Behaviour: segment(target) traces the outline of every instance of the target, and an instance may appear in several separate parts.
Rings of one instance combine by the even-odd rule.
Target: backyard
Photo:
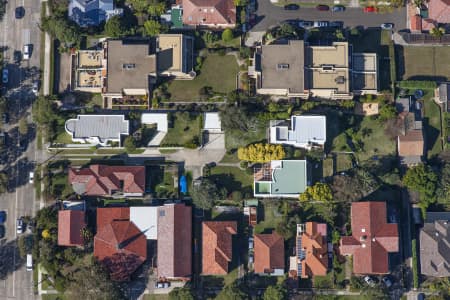
[[[432,80],[445,81],[450,78],[450,64],[448,63],[450,60],[450,47],[448,46],[431,47],[425,46],[418,47],[412,46],[408,47],[396,46],[398,68],[399,78],[403,78],[403,80]]]
[[[435,155],[439,154],[442,150],[441,129],[441,122],[440,109],[438,105],[431,99],[432,91],[426,91],[423,103],[424,120],[425,137],[426,141],[427,157],[430,158]]]
[[[171,94],[170,101],[195,101],[199,99],[200,95],[200,89],[206,86],[211,87],[214,93],[226,94],[236,89],[236,76],[239,70],[239,68],[236,62],[234,55],[227,55],[223,56],[210,54],[206,58],[203,63],[200,73],[194,80],[181,80],[173,81],[169,84],[168,91]]]
[[[268,229],[275,229],[278,223],[282,221],[282,215],[278,211],[277,204],[273,202],[267,201],[260,201],[260,205],[258,209],[258,224],[255,226],[254,231],[256,233],[261,233]]]
[[[187,112],[178,112],[169,116],[169,127],[168,132],[163,140],[161,144],[162,147],[175,146],[191,146],[195,139],[199,139],[202,124],[200,123],[201,119],[199,114],[195,114]]]
[[[217,166],[211,169],[211,175],[208,177],[212,180],[221,188],[225,188],[229,194],[235,191],[241,191],[244,197],[247,193],[249,197],[251,197],[253,184],[253,175],[246,173],[247,172],[236,167],[226,166]]]

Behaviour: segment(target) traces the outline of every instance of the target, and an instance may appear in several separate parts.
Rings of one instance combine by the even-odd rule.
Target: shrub
[[[416,239],[413,239],[412,242],[412,261],[413,267],[412,265],[413,277],[413,285],[416,290],[419,286],[419,282],[418,265],[417,250]]]
[[[233,31],[230,29],[229,28],[225,29],[222,33],[222,41],[226,43],[231,41],[232,40],[234,36],[233,35]]]

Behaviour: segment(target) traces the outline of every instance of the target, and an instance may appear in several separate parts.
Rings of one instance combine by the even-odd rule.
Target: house
[[[450,6],[447,0],[429,0],[429,1],[423,1],[424,7],[420,10],[420,14],[422,18],[422,29],[428,31],[436,26],[436,24],[442,24],[446,25],[450,23]]]
[[[232,244],[233,235],[237,234],[237,221],[204,221],[202,224],[202,275],[226,275],[229,271],[229,266],[232,261],[233,243]]]
[[[76,119],[70,119],[65,122],[65,130],[71,137],[73,142],[82,143],[88,143],[96,145],[106,146],[112,143],[117,143],[121,146],[121,139],[129,134],[129,121],[125,119],[125,115],[78,115]]]
[[[308,184],[307,165],[306,160],[275,160],[254,169],[254,197],[293,198],[298,198],[300,194],[304,192]]]
[[[164,76],[171,77],[175,79],[191,80],[195,78],[195,72],[193,71],[194,65],[194,38],[190,36],[181,34],[161,34],[157,36],[158,51],[157,56],[157,67],[159,76]]]
[[[130,276],[144,263],[147,258],[147,241],[145,236],[129,218],[129,208],[125,207],[115,207],[111,208],[97,208],[97,233],[94,238],[94,256],[109,270],[112,280],[121,281],[129,280]]]
[[[192,207],[187,206],[183,203],[167,203],[158,208],[158,226],[157,230],[158,234],[157,251],[157,277],[167,279],[186,279],[190,277],[192,273]]]
[[[86,227],[85,216],[85,212],[81,210],[59,210],[58,213],[58,246],[84,246],[84,240],[82,236],[82,229]]]
[[[107,196],[130,197],[136,197],[143,196],[145,189],[145,166],[111,166],[94,164],[84,168],[70,168],[68,174],[68,179],[74,190],[78,195],[95,196]]]
[[[397,143],[398,149],[398,154],[401,160],[401,164],[412,166],[416,165],[422,162],[422,158],[424,155],[424,151],[425,147],[422,129],[415,129],[413,130],[408,130],[405,135],[399,135]]]
[[[274,232],[270,234],[254,234],[254,272],[261,275],[283,276],[285,264],[284,259],[284,239],[278,234]]]
[[[233,28],[236,24],[236,9],[233,0],[181,0],[182,12],[182,20],[184,25],[212,28]]]
[[[420,239],[420,260],[421,272],[423,275],[435,277],[450,277],[450,213],[447,212],[438,216],[438,219],[431,221],[428,217],[428,212],[427,215],[427,219],[420,231],[419,237]]]
[[[78,91],[96,93],[102,93],[103,80],[106,76],[106,65],[105,52],[102,48],[101,50],[79,50],[72,54],[72,71],[70,89]]]
[[[149,142],[148,145],[149,147],[154,146],[159,146],[166,135],[168,131],[168,124],[167,113],[145,113],[141,114],[141,124],[149,125],[151,126],[156,125],[156,133]]]
[[[326,116],[301,115],[299,116],[291,116],[290,123],[285,121],[273,120],[270,123],[270,143],[275,144],[283,144],[301,148],[310,149],[315,146],[318,147],[324,147],[326,140]]]
[[[347,42],[334,42],[330,45],[324,46],[313,46],[306,44],[301,40],[290,40],[285,43],[276,43],[257,47],[255,53],[248,70],[249,77],[255,80],[257,94],[263,94],[305,98],[314,97],[336,99],[353,99],[353,94],[376,93],[378,88],[378,59],[375,53],[352,53]]]
[[[129,218],[136,226],[145,236],[147,240],[158,240],[158,214],[159,206],[131,206],[129,212],[130,210]]]
[[[296,247],[296,256],[292,259],[293,263],[290,268],[290,269],[295,271],[298,277],[305,278],[316,276],[326,276],[328,268],[328,254],[327,231],[327,224],[314,222],[307,222],[306,224],[297,224]]]
[[[71,20],[75,22],[82,27],[97,26],[106,21],[113,16],[119,15],[123,15],[123,9],[119,8],[115,8],[114,1],[112,0],[70,0],[68,10],[68,15]]]
[[[435,91],[435,100],[438,104],[443,106],[445,112],[450,112],[450,82],[445,82],[439,84]]]
[[[387,223],[387,207],[385,202],[371,201],[365,201],[363,202],[353,202],[351,206],[351,228],[352,236],[346,236],[341,238],[340,243],[340,251],[342,255],[353,255],[353,272],[357,274],[385,274],[389,272],[389,253],[399,252],[399,236],[397,223]]]

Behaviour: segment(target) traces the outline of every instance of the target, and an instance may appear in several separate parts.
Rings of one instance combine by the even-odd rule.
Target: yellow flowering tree
[[[304,193],[303,192],[300,196],[300,201],[312,201],[331,202],[333,199],[332,191],[329,185],[325,183],[318,182],[311,186],[307,187],[307,188]]]
[[[285,158],[286,155],[282,145],[267,144],[259,143],[257,144],[252,144],[245,147],[240,147],[238,150],[238,158],[245,161],[262,163],[267,162],[274,160],[279,160]]]

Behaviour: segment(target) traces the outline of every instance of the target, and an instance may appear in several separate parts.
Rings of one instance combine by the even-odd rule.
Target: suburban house
[[[106,21],[113,16],[123,14],[123,9],[119,8],[115,8],[114,1],[112,0],[70,0],[68,10],[68,15],[71,20],[75,22],[82,27],[97,26]]]
[[[181,79],[190,80],[194,79],[196,74],[193,70],[194,66],[194,38],[190,36],[181,34],[161,34],[157,36],[157,67],[158,75],[161,76],[171,77],[175,79]]]
[[[427,1],[422,1],[421,7],[417,7],[414,2],[410,2],[408,6],[408,12],[410,20],[410,30],[418,32],[424,31],[428,31],[434,27],[439,24],[448,25],[450,22],[450,6],[447,0],[429,0]]]
[[[85,212],[81,210],[59,210],[58,213],[58,246],[84,246],[84,240],[82,234],[82,229],[86,227]]]
[[[285,44],[275,44],[263,45],[257,48],[248,70],[249,76],[255,80],[257,94],[264,94],[304,98],[315,97],[337,99],[353,99],[353,94],[376,93],[378,86],[377,82],[378,62],[376,53],[351,53],[351,49],[347,42],[335,42],[327,46],[313,46],[306,44],[301,40],[290,40]]]
[[[261,197],[284,198],[298,198],[300,194],[304,192],[308,183],[308,173],[306,160],[274,160],[254,169],[254,197]]]
[[[147,240],[158,240],[158,214],[159,206],[129,206],[129,218],[136,226],[145,236]]]
[[[144,235],[133,222],[129,220],[129,207],[111,207],[109,208],[97,208],[97,233],[94,238],[94,256],[109,270],[112,280],[121,281],[129,280],[130,276],[144,263],[147,258],[147,241]]]
[[[148,145],[149,147],[154,146],[159,146],[166,135],[168,131],[168,122],[167,113],[144,113],[142,114],[141,115],[141,124],[152,126],[156,126],[156,133],[149,142]]]
[[[435,217],[431,214],[430,219],[427,211],[427,218],[422,229],[420,229],[420,260],[421,272],[423,275],[435,277],[450,277],[450,213],[440,213],[440,215]]]
[[[422,162],[422,158],[424,155],[424,151],[425,147],[422,129],[414,129],[412,130],[408,130],[405,135],[398,136],[397,146],[398,150],[398,154],[400,158],[401,164],[412,166],[416,165]]]
[[[65,122],[65,130],[72,138],[72,142],[83,143],[87,143],[97,145],[106,146],[116,142],[120,147],[122,139],[129,134],[129,121],[125,119],[125,115],[78,115],[76,119],[70,119]]]
[[[398,225],[395,223],[387,223],[387,209],[386,202],[368,201],[362,202],[353,202],[351,206],[351,224],[352,236],[346,236],[341,238],[340,243],[340,251],[342,255],[353,255],[353,272],[357,274],[385,274],[389,272],[389,253],[399,252],[399,240]]]
[[[192,206],[187,206],[183,203],[166,203],[158,208],[158,219],[157,232],[158,236],[157,247],[157,274],[158,278],[169,279],[188,279],[192,274]]]
[[[204,221],[202,224],[202,275],[226,275],[229,271],[229,267],[232,261],[233,243],[233,235],[237,234],[237,221]]]
[[[69,168],[68,177],[69,182],[72,186],[76,194],[90,196],[104,196],[127,197],[138,197],[143,196],[145,189],[145,166],[111,166],[94,164],[84,168]]]
[[[233,28],[236,24],[236,8],[233,0],[182,0],[181,3],[176,9],[180,10],[183,24],[189,26],[194,26],[210,28]]]
[[[445,82],[439,84],[435,91],[435,100],[438,104],[443,106],[445,112],[450,112],[450,82]]]
[[[301,148],[310,149],[314,147],[324,147],[326,140],[326,116],[301,115],[299,116],[291,116],[291,121],[275,120],[270,120],[270,143],[275,144],[283,144]]]
[[[95,93],[101,93],[103,85],[103,78],[106,78],[106,61],[103,48],[102,50],[79,50],[74,53],[71,58],[72,62],[72,70],[70,78],[71,80],[70,87],[66,88],[79,91]]]
[[[296,247],[296,256],[290,258],[290,268],[298,277],[305,278],[316,276],[324,276],[327,274],[328,266],[328,254],[327,231],[327,223],[308,222],[304,224],[297,224]]]
[[[254,273],[262,275],[283,276],[284,274],[285,263],[284,260],[284,240],[277,232],[273,232],[270,234],[254,234]]]

